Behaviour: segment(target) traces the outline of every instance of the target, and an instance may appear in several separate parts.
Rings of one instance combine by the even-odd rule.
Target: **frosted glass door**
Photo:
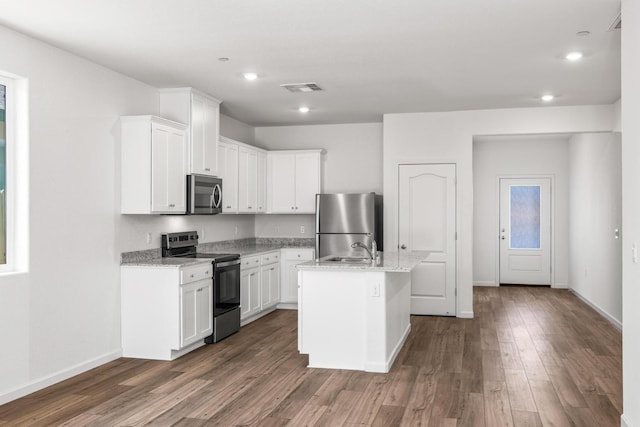
[[[500,249],[500,284],[551,285],[550,232],[551,228],[550,203],[550,179],[546,178],[538,179],[500,179],[500,229],[498,234]]]

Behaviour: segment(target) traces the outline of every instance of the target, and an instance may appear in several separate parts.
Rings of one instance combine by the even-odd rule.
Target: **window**
[[[7,138],[6,113],[7,106],[6,97],[7,86],[4,84],[0,84],[0,265],[7,265],[7,232],[6,179],[6,142]]]
[[[28,204],[28,80],[24,78],[0,71],[0,273],[13,273],[26,272],[28,268],[28,223],[29,219]]]

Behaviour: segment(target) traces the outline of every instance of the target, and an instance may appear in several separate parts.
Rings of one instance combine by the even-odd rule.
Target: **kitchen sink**
[[[352,257],[341,257],[335,256],[337,257],[330,257],[323,260],[321,261],[328,262],[349,263],[354,263],[358,264],[365,263],[370,263],[372,259],[368,258]]]

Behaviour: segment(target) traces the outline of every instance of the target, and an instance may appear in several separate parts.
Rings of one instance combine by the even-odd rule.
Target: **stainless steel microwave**
[[[222,179],[210,176],[192,174],[187,176],[187,214],[192,215],[208,215],[217,214],[222,212]]]

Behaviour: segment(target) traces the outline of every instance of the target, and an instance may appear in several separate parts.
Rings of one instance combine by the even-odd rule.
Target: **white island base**
[[[370,372],[388,373],[410,331],[410,309],[411,275],[409,271],[393,272],[370,269],[346,269],[342,270],[315,268],[305,269],[303,263],[299,272],[299,351],[309,356],[309,367],[360,370]]]

